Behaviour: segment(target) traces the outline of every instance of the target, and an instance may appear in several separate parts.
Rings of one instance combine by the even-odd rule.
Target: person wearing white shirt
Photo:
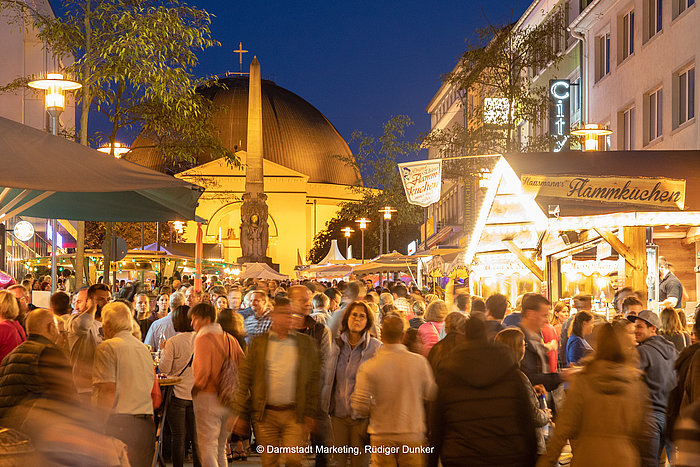
[[[129,463],[133,467],[150,466],[153,460],[155,448],[155,427],[153,417],[153,403],[151,397],[155,376],[152,357],[146,346],[131,334],[133,320],[131,311],[124,303],[113,302],[106,305],[102,310],[103,329],[106,340],[99,344],[95,352],[93,372],[93,401],[96,406],[104,410],[108,417],[106,425],[106,434],[121,440],[127,445]]]
[[[351,407],[360,416],[369,416],[368,432],[370,436],[370,443],[373,448],[371,460],[373,466],[381,467],[386,466],[425,465],[425,453],[429,451],[422,447],[425,440],[426,428],[425,403],[434,399],[437,389],[431,368],[426,358],[418,354],[412,353],[400,343],[405,325],[399,316],[389,315],[382,321],[381,334],[383,345],[376,353],[374,357],[361,364],[357,374],[355,388],[351,396]],[[393,447],[392,453],[380,452],[379,447]]]
[[[173,323],[171,313],[153,322],[149,329],[144,341],[144,343],[148,345],[153,349],[159,350],[164,341],[176,335],[176,332]],[[171,293],[169,300],[169,309],[171,312],[177,308],[186,304],[186,300],[185,295],[179,292]]]
[[[160,358],[159,367],[160,372],[169,376],[182,378],[182,381],[173,387],[173,396],[170,401],[167,421],[171,432],[173,467],[182,467],[184,463],[186,438],[196,440],[196,432],[191,391],[194,383],[194,375],[192,367],[194,352],[194,344],[195,334],[184,307],[178,307],[170,313],[174,327],[177,334],[166,341]],[[196,449],[196,443],[193,441],[193,466],[197,467],[201,466]]]

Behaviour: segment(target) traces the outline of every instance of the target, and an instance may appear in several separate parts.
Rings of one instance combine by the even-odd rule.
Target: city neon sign
[[[553,148],[554,153],[564,150],[569,150],[570,122],[570,99],[571,95],[570,90],[571,84],[569,80],[549,80],[550,109],[549,118],[549,134],[554,137]]]

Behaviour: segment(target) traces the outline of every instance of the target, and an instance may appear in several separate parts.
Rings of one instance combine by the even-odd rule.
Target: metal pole
[[[386,225],[386,252],[389,253],[391,252],[389,245],[389,221],[387,218]]]
[[[145,246],[145,223],[143,222],[141,222],[141,250],[144,250]]]
[[[51,224],[52,235],[51,240],[51,292],[53,295],[56,291],[57,274],[56,255],[56,239],[57,235],[56,228],[56,219],[52,219]],[[52,119],[52,134],[57,137],[58,116],[60,112],[54,111],[50,112]]]
[[[361,229],[362,235],[361,234],[362,241],[361,245],[362,255],[362,264],[364,264],[365,253],[364,248],[364,229]]]
[[[156,251],[160,251],[160,239],[159,222],[156,222]]]
[[[381,216],[381,211],[380,214],[379,222],[380,226],[380,236],[379,241],[380,239],[379,251],[379,255],[382,255],[383,253],[383,224]]]
[[[346,259],[350,259],[348,258],[349,242],[349,238],[350,237],[346,236],[346,246],[345,253]]]
[[[52,234],[51,243],[52,247],[51,260],[51,292],[52,294],[56,292],[56,278],[57,274],[56,253],[56,248],[57,244],[56,240],[57,234],[57,224],[56,219],[52,219],[51,224]]]

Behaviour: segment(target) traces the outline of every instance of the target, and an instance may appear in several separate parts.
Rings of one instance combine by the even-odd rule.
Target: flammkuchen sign
[[[538,197],[549,197],[588,201],[597,201],[607,203],[644,205],[684,210],[686,186],[686,181],[677,179],[636,177],[575,175],[538,175],[522,174],[521,183],[524,190]]]
[[[423,207],[427,207],[440,200],[441,190],[441,180],[442,160],[435,160],[421,161],[398,164],[398,168],[406,195],[409,203]]]

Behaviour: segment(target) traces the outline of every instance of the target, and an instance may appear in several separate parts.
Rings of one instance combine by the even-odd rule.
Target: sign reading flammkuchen
[[[522,174],[521,183],[524,190],[537,196],[560,198],[575,200],[598,201],[606,203],[645,205],[670,208],[684,209],[686,181],[676,179],[612,176],[566,175],[536,175]]]
[[[442,160],[435,160],[421,161],[398,164],[398,168],[406,195],[409,203],[423,207],[427,207],[440,200],[441,190],[441,178]]]

